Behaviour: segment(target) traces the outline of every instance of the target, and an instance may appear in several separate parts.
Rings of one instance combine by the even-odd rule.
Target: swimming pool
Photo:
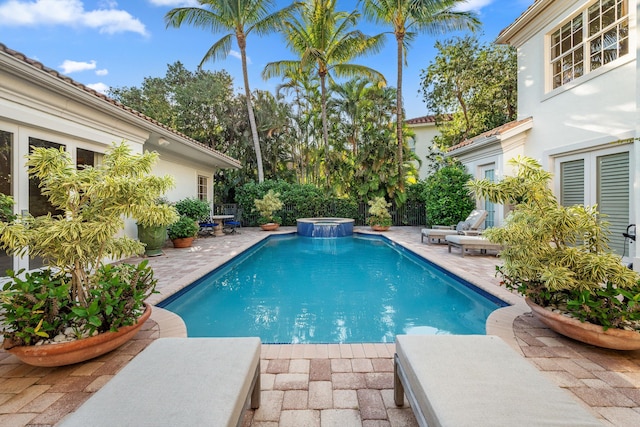
[[[324,239],[288,235],[273,236],[164,301],[159,306],[175,312],[185,320],[189,337],[259,336],[263,343],[326,343],[393,342],[396,334],[485,334],[486,319],[492,311],[507,304],[382,237],[367,235]]]

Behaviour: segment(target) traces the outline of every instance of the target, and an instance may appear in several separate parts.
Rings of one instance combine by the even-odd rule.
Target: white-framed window
[[[13,196],[13,148],[13,143],[14,137],[13,133],[0,129],[0,193],[10,196]],[[13,269],[13,258],[7,254],[4,250],[0,249],[0,277],[6,276],[6,270]]]
[[[199,200],[208,201],[208,179],[207,177],[202,175],[198,175],[198,198]]]
[[[487,215],[485,219],[484,225],[484,229],[496,226],[495,221],[496,205],[486,198],[483,202],[483,209],[487,211]],[[480,167],[480,173],[482,179],[486,179],[491,182],[495,182],[495,164],[490,164],[488,165],[484,165]]]
[[[629,53],[629,39],[628,0],[597,0],[550,33],[550,64],[552,80],[551,89],[556,89]]]
[[[610,240],[609,245],[611,250],[618,254],[629,253],[628,243],[622,236],[630,222],[630,197],[631,191],[630,168],[630,156],[628,148],[623,148],[584,153],[563,157],[556,158],[556,176],[560,178],[556,188],[559,190],[559,201],[564,206],[579,204],[590,206],[597,204],[599,213],[603,215],[605,221],[609,224]]]

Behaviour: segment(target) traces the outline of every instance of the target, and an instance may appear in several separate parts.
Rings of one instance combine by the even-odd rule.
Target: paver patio
[[[394,344],[322,344],[266,345],[262,349],[262,405],[257,411],[248,411],[244,426],[266,427],[285,426],[350,427],[416,426],[415,418],[409,407],[397,408],[392,401]],[[611,351],[584,345],[556,334],[534,319],[521,298],[501,288],[495,275],[495,265],[500,260],[492,256],[468,256],[463,259],[459,254],[448,254],[446,245],[428,245],[420,243],[420,229],[415,227],[393,227],[385,236],[513,304],[494,313],[487,322],[488,333],[501,336],[527,359],[602,420],[603,425],[618,426],[640,425],[640,351]],[[0,349],[0,426],[53,426],[88,398],[153,340],[161,336],[185,336],[184,324],[172,314],[155,308],[152,317],[134,339],[117,350],[92,361],[60,368],[36,368],[24,364]],[[242,228],[239,234],[198,239],[191,249],[166,248],[164,256],[149,258],[159,282],[159,294],[150,297],[150,303],[156,303],[249,247],[267,235],[258,229]],[[283,227],[281,233],[295,230]]]

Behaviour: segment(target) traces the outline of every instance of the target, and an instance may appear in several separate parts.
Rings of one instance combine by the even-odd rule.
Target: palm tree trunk
[[[249,119],[253,142],[256,155],[256,159],[258,171],[258,182],[262,183],[264,180],[263,164],[261,150],[253,108],[251,98],[251,93],[249,85],[247,65],[246,54],[246,48],[240,44],[239,38],[238,41],[241,53],[242,67],[245,90],[246,100]]]
[[[402,128],[403,124],[403,105],[402,94],[403,58],[403,42],[402,37],[397,37],[397,107],[396,116],[397,114],[396,135],[397,133],[398,153],[397,155],[398,163],[399,187],[400,191],[404,191],[403,160],[403,132]]]
[[[327,111],[326,104],[326,74],[320,72],[321,86],[321,111],[322,125],[324,148],[324,157],[327,181],[327,186],[329,182],[328,163],[328,149],[329,151],[328,136]]]

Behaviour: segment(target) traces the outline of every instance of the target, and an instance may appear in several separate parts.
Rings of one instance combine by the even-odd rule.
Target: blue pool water
[[[163,302],[160,306],[176,313],[184,319],[190,337],[259,336],[263,343],[326,343],[393,342],[396,334],[485,334],[486,319],[491,312],[505,303],[418,257],[409,251],[376,237],[346,237],[327,239],[291,236],[273,236],[266,242],[201,279],[186,289]]]

